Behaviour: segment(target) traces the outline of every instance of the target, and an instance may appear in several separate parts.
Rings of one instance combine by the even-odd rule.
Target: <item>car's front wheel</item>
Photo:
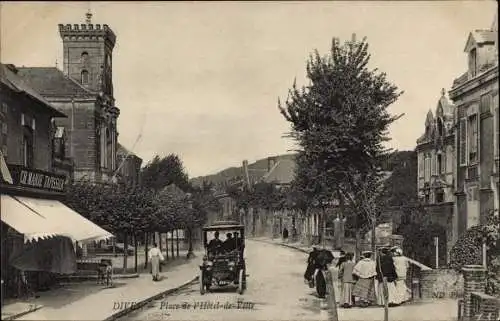
[[[240,295],[243,294],[244,290],[246,286],[245,285],[245,271],[242,269],[241,268],[239,272],[238,283],[238,292]]]

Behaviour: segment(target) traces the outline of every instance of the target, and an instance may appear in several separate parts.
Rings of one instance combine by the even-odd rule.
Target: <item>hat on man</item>
[[[368,257],[372,255],[373,252],[371,251],[364,251],[360,254],[364,257],[368,256]]]
[[[403,252],[401,248],[397,246],[395,246],[391,248],[391,252],[392,252],[400,256],[404,253]]]
[[[386,254],[390,252],[388,251],[390,251],[388,247],[382,247],[378,250],[383,254]]]

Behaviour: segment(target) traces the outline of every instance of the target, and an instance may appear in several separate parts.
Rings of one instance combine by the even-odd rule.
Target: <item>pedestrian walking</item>
[[[409,289],[406,284],[407,272],[409,265],[408,259],[403,256],[403,252],[401,248],[397,247],[393,247],[391,250],[393,256],[394,264],[397,276],[396,285],[396,294],[395,303],[400,304],[404,303],[410,300],[411,296],[411,293]]]
[[[152,271],[152,275],[153,281],[158,281],[159,279],[159,274],[160,264],[164,259],[164,258],[159,248],[158,248],[156,243],[154,243],[154,247],[149,250],[148,256],[151,263]]]
[[[364,307],[368,306],[373,303],[376,299],[375,292],[375,278],[377,274],[376,271],[376,264],[372,257],[372,252],[368,251],[362,252],[362,259],[354,266],[352,274],[355,276],[355,280],[356,282],[353,288],[352,294],[356,297],[356,303],[359,302],[360,306]]]
[[[344,260],[341,264],[339,270],[339,280],[341,281],[340,300],[340,305],[344,308],[348,308],[353,307],[354,303],[352,299],[352,292],[355,281],[354,280],[353,273],[355,264],[353,261],[353,257],[354,257],[353,253],[347,253]]]
[[[377,304],[383,306],[385,305],[387,299],[389,306],[394,306],[399,305],[397,298],[396,291],[395,281],[397,280],[397,276],[395,268],[393,259],[388,248],[380,248],[379,258],[377,260],[377,266],[376,270],[377,274]],[[384,290],[384,278],[386,279],[387,289],[387,294]]]
[[[341,250],[339,250],[339,255],[340,255],[336,261],[336,264],[330,268],[331,273],[332,275],[333,285],[335,289],[336,293],[341,293],[342,284],[340,272],[340,268],[342,264],[346,259],[345,255],[345,251]],[[337,302],[341,301],[340,295],[336,295]]]
[[[283,230],[283,238],[285,242],[288,240],[289,233],[287,228],[285,227]]]

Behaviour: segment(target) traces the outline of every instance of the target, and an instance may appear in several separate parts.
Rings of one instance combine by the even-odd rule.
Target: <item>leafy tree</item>
[[[322,58],[316,50],[307,63],[307,77],[310,83],[300,88],[294,83],[287,100],[283,106],[279,101],[278,106],[282,114],[291,124],[292,129],[290,135],[301,147],[299,151],[297,175],[295,185],[300,187],[309,202],[321,203],[336,198],[343,198],[349,195],[357,197],[362,190],[365,195],[364,187],[359,186],[363,179],[352,179],[372,177],[376,180],[380,170],[380,159],[388,152],[382,145],[389,139],[387,131],[390,124],[400,117],[391,115],[387,109],[401,95],[396,86],[386,80],[386,75],[375,70],[368,70],[369,57],[367,40],[357,41],[352,39],[341,46],[337,39],[333,40],[330,53]],[[366,195],[362,200],[368,204],[359,204],[359,196],[356,201],[358,208],[368,209],[373,197]]]
[[[191,186],[190,186],[187,173],[185,171],[182,161],[178,155],[174,154],[169,154],[168,156],[161,158],[159,156],[155,156],[152,161],[147,164],[141,171],[141,177],[142,185],[157,191],[169,185],[174,184],[186,192],[191,190]]]
[[[124,269],[127,270],[127,261],[126,257],[128,242],[128,237],[147,230],[152,227],[151,219],[155,209],[151,192],[140,188],[125,188],[121,186],[113,184],[102,184],[76,183],[68,188],[65,200],[66,205],[72,208],[96,224],[115,234],[121,234],[124,239],[125,252],[124,263]]]

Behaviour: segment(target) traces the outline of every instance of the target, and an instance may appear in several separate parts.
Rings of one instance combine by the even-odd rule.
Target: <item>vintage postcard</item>
[[[498,3],[486,1],[209,1],[61,2],[0,1],[0,136],[1,302],[2,320],[160,320],[447,321],[500,320],[500,221],[499,216],[500,134],[498,60]]]

